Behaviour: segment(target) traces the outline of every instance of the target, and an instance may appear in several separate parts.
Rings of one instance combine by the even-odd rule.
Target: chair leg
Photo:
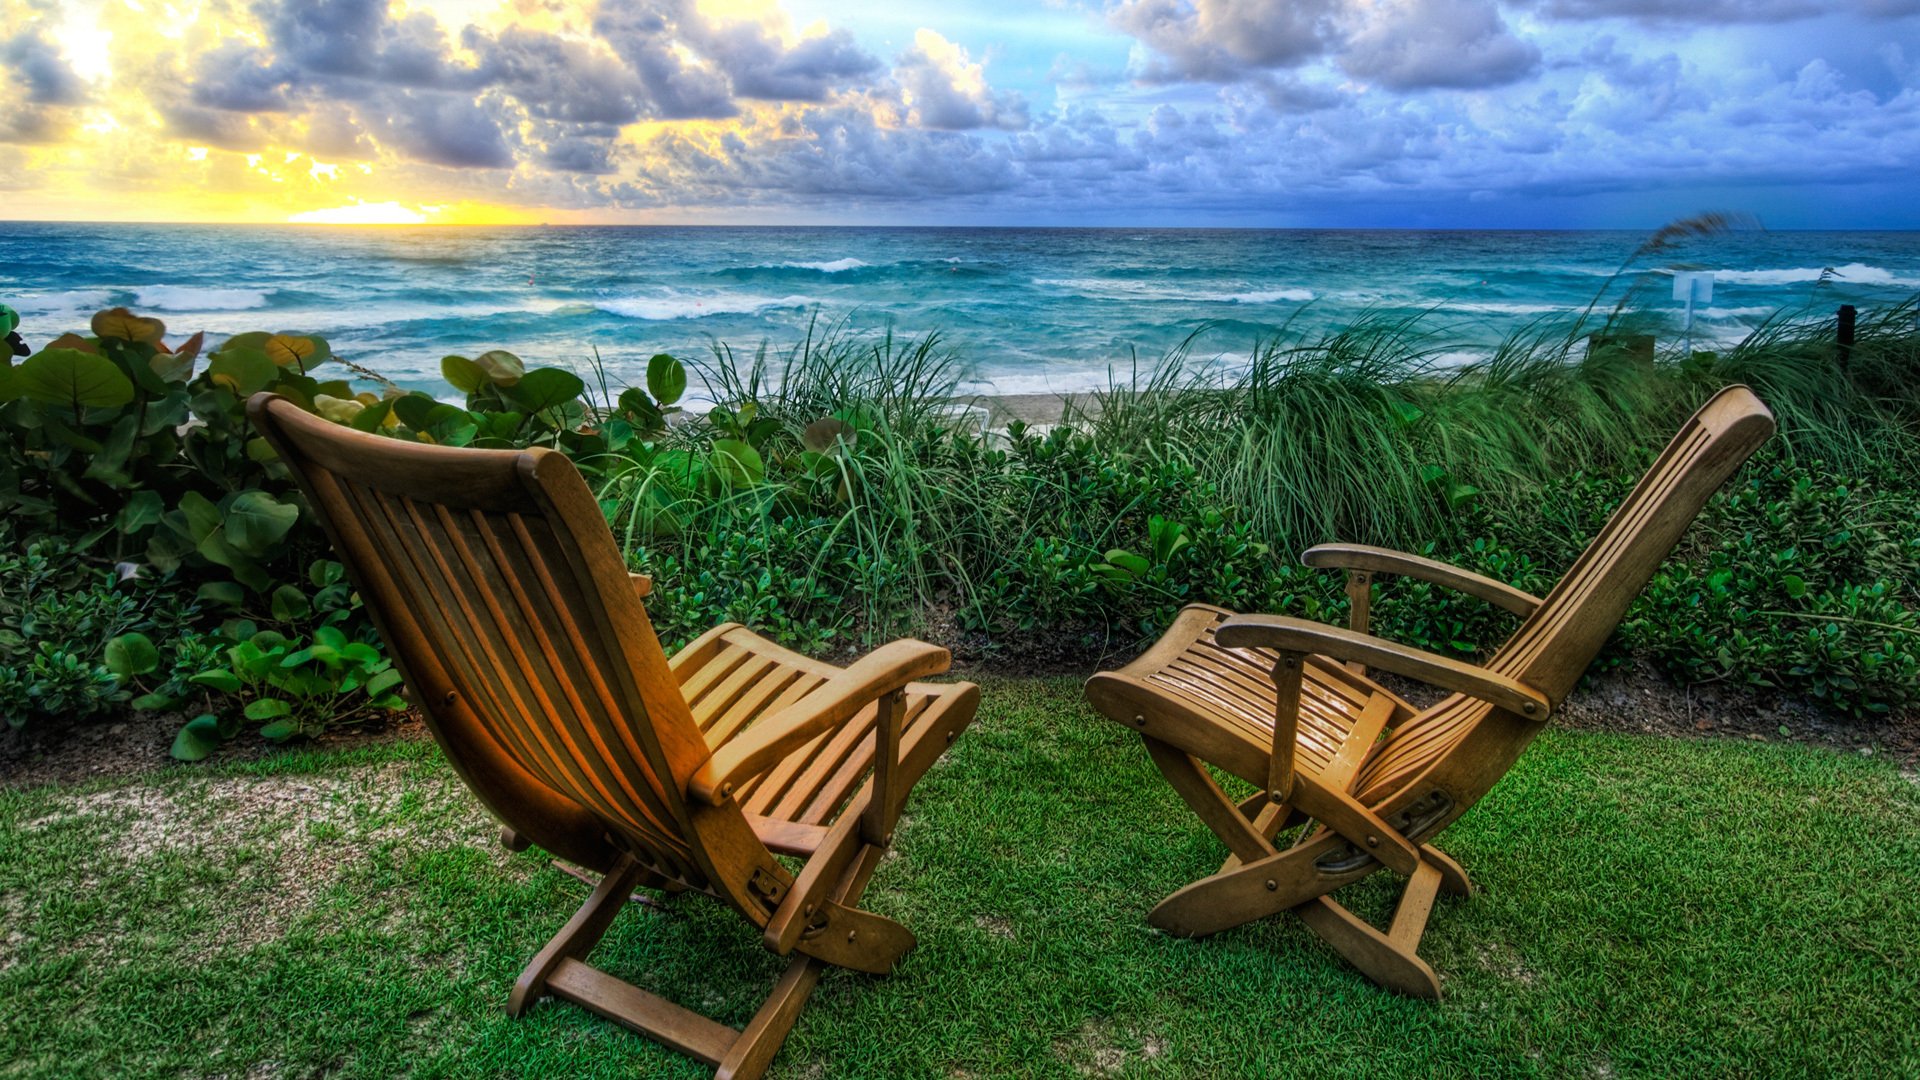
[[[1453,895],[1467,896],[1472,894],[1474,888],[1470,879],[1465,870],[1453,859],[1429,844],[1421,846],[1422,860],[1438,867],[1442,875],[1440,887],[1441,891]]]
[[[745,1029],[736,1030],[589,966],[583,958],[605,933],[634,886],[652,874],[627,856],[599,881],[592,896],[526,968],[509,999],[508,1013],[519,1017],[543,992],[574,1003],[716,1068],[718,1080],[758,1080],[777,1054],[829,962],[862,970],[887,970],[913,942],[911,933],[892,921],[854,907],[885,852],[868,844],[852,861],[826,899],[831,940],[802,939],[799,949]],[[810,950],[828,954],[829,959],[805,954]],[[561,863],[560,869],[581,875]]]
[[[1402,945],[1365,922],[1338,903],[1323,895],[1294,909],[1309,928],[1375,983],[1400,993],[1419,998],[1438,999],[1440,995],[1439,981],[1431,968],[1408,947]]]
[[[1310,928],[1371,980],[1394,991],[1418,998],[1439,999],[1441,991],[1437,975],[1416,953],[1436,898],[1452,875],[1441,863],[1424,858],[1407,884],[1388,930],[1383,933],[1328,897],[1318,897],[1295,909]],[[1459,868],[1447,859],[1455,874]]]
[[[717,1067],[715,1080],[755,1080],[762,1075],[778,1052],[814,988],[825,966],[824,961],[797,955],[781,975],[769,997],[731,1045]]]
[[[1143,737],[1149,755],[1171,785],[1234,856],[1246,862],[1264,859],[1276,854],[1268,835],[1262,835],[1267,821],[1250,821],[1242,809],[1229,799],[1198,759],[1163,741],[1150,737]]]
[[[646,872],[644,868],[629,856],[622,856],[612,871],[603,877],[589,898],[566,925],[536,955],[518,979],[508,1001],[507,1010],[511,1016],[520,1017],[531,1004],[546,992],[548,980],[563,961],[584,956],[599,941]]]

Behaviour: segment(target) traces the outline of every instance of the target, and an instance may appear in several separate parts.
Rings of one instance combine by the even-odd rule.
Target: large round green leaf
[[[246,397],[263,389],[280,376],[280,369],[260,348],[224,348],[211,357],[208,368],[209,377],[215,384],[225,386],[239,396]]]
[[[460,355],[449,355],[442,358],[441,367],[443,377],[447,382],[462,393],[471,394],[488,382],[487,374],[473,361]]]
[[[292,367],[304,371],[324,362],[331,357],[330,347],[323,337],[280,333],[271,335],[262,345],[261,349],[269,360],[279,367]]]
[[[661,353],[652,357],[649,362],[646,378],[648,390],[659,405],[668,406],[679,400],[687,387],[687,373],[680,361],[668,354]]]
[[[91,327],[97,337],[119,339],[138,343],[153,344],[160,342],[166,331],[161,320],[136,315],[124,307],[116,307],[95,313],[91,320]]]
[[[223,522],[225,539],[231,546],[248,555],[258,556],[266,554],[290,529],[299,516],[298,507],[277,501],[271,494],[257,490],[248,490],[239,494],[228,508]]]
[[[105,357],[72,349],[46,349],[27,360],[13,370],[10,388],[11,394],[47,404],[69,408],[122,406],[130,402],[134,395],[133,383],[119,367]]]
[[[527,373],[511,386],[503,389],[504,394],[517,405],[532,414],[562,405],[577,399],[585,391],[585,382],[578,376],[559,368],[539,368]]]
[[[730,488],[752,487],[762,481],[765,475],[765,466],[761,455],[748,442],[732,439],[724,439],[713,442],[711,460],[713,469]]]
[[[109,671],[123,680],[154,671],[159,666],[160,657],[157,647],[147,635],[137,632],[116,636],[107,643],[104,656],[105,664]]]
[[[525,365],[517,356],[504,350],[492,350],[475,358],[473,362],[494,384],[502,387],[513,386],[525,375]]]
[[[218,718],[211,714],[201,714],[188,722],[177,734],[171,749],[171,755],[176,759],[184,761],[196,761],[203,760],[214,752],[223,740]]]

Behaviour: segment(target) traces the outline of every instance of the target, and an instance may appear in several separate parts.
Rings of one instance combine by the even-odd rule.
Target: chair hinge
[[[830,920],[829,912],[823,906],[822,909],[809,913],[807,923],[800,936],[802,940],[810,939],[818,935],[826,929]]]
[[[768,908],[777,908],[786,895],[788,886],[765,868],[755,868],[747,883],[750,891],[759,897]]]

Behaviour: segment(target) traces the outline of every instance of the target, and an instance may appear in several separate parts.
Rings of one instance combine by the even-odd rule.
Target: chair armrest
[[[1545,720],[1552,709],[1549,700],[1537,690],[1518,681],[1476,665],[1341,628],[1289,617],[1270,615],[1237,615],[1223,622],[1216,631],[1217,643],[1230,648],[1269,648],[1285,653],[1316,654],[1343,661],[1356,661],[1489,702],[1534,720]]]
[[[792,704],[752,725],[747,731],[722,746],[688,779],[688,795],[712,806],[722,805],[731,795],[734,784],[767,769],[821,733],[845,723],[869,703],[901,689],[912,681],[946,671],[951,661],[949,650],[915,640],[901,639],[875,650]]]
[[[1523,617],[1530,616],[1542,603],[1541,599],[1499,581],[1435,560],[1386,548],[1355,544],[1322,544],[1309,549],[1301,555],[1302,562],[1308,566],[1394,574],[1411,577],[1447,587],[1490,603]]]
[[[643,599],[649,596],[653,589],[653,580],[650,575],[638,573],[629,573],[630,579],[635,589],[636,595]]]

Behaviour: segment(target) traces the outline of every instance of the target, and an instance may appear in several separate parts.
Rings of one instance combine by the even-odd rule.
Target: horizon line
[[[622,229],[709,229],[990,230],[1122,231],[1135,232],[1390,232],[1633,233],[1660,228],[1664,225],[1595,227],[1424,225],[1180,225],[952,224],[754,223],[548,223],[478,223],[444,222],[389,223],[326,223],[275,221],[204,221],[100,219],[0,218],[0,227],[24,225],[267,228],[392,231],[414,229],[453,230]],[[1738,232],[1809,233],[1920,233],[1920,227],[1879,226],[1769,227],[1762,225]]]

